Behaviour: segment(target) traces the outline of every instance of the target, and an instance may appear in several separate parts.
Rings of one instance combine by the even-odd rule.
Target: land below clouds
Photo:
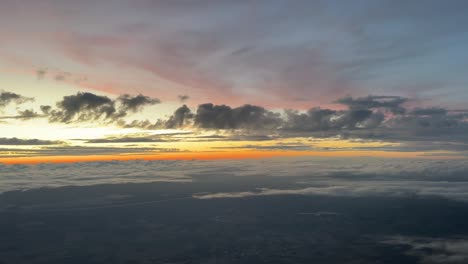
[[[104,184],[100,185],[34,189],[26,191],[13,191],[0,194],[0,263],[243,263],[461,263],[466,260],[461,252],[448,247],[438,248],[431,240],[446,246],[445,240],[462,246],[468,234],[468,203],[438,197],[404,196],[395,197],[383,195],[348,197],[342,196],[285,194],[273,195],[256,195],[233,198],[197,199],[197,195],[216,193],[239,193],[258,192],[258,188],[279,189],[296,188],[297,178],[253,176],[249,177],[238,177],[205,175],[192,182],[169,182]],[[421,241],[429,241],[425,247],[421,251]],[[446,262],[430,262],[435,259]]]

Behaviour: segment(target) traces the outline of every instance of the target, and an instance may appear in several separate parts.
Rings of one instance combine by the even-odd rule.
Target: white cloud
[[[468,183],[450,182],[440,183],[442,182],[400,181],[362,181],[358,180],[356,181],[336,182],[337,185],[318,187],[311,187],[296,189],[277,189],[261,188],[256,191],[246,192],[232,192],[204,194],[195,194],[193,198],[204,199],[227,198],[240,198],[254,196],[281,195],[317,195],[340,196],[354,197],[371,196],[401,197],[410,196],[432,196],[443,197],[455,200],[468,201]],[[332,181],[319,181],[314,184],[336,184]]]
[[[410,245],[411,247],[407,254],[420,257],[423,264],[435,264],[439,263],[448,264],[461,264],[468,263],[468,238],[437,238],[415,237],[391,237],[383,242],[387,244],[404,245]]]

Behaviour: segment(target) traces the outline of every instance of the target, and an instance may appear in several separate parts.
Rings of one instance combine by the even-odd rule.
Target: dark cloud
[[[41,106],[41,111],[46,114],[48,114],[51,122],[59,122],[68,123],[74,121],[84,122],[89,121],[106,120],[110,122],[119,121],[119,119],[126,116],[130,113],[141,111],[144,106],[160,103],[160,99],[152,98],[143,95],[131,96],[127,94],[121,96],[114,100],[106,96],[102,96],[87,92],[80,92],[75,95],[66,96],[56,104],[57,109],[53,109],[49,106]]]
[[[273,129],[279,126],[282,122],[279,114],[267,110],[262,107],[251,105],[246,105],[234,108],[224,105],[214,105],[209,103],[205,104],[199,105],[194,119],[194,125],[201,128],[216,129]]]
[[[395,96],[369,96],[356,98],[348,97],[342,98],[337,101],[348,106],[348,109],[340,110],[317,108],[312,108],[305,112],[294,110],[285,110],[283,115],[268,110],[259,106],[247,105],[233,108],[226,105],[215,105],[210,103],[199,105],[195,114],[185,105],[179,108],[166,120],[160,120],[156,122],[135,120],[129,123],[122,122],[121,127],[137,127],[147,129],[174,128],[188,128],[192,127],[206,130],[215,129],[235,129],[256,131],[264,136],[275,134],[280,137],[288,137],[301,136],[355,138],[379,140],[377,139],[412,141],[429,141],[437,139],[443,140],[468,141],[468,137],[464,131],[468,128],[467,116],[465,111],[459,110],[450,110],[438,107],[407,109],[402,105],[410,99]]]
[[[447,110],[443,108],[433,107],[431,108],[416,108],[411,111],[410,114],[420,116],[428,116],[441,115],[445,115],[447,114]]]
[[[41,115],[36,112],[32,109],[27,109],[25,110],[19,110],[17,115],[13,116],[4,116],[0,117],[0,119],[20,119],[25,120],[42,117],[45,117],[45,115]]]
[[[57,105],[58,110],[52,110],[50,113],[50,122],[58,122],[69,123],[73,121],[90,121],[97,120],[101,118],[108,119],[113,118],[116,113],[115,102],[106,96],[101,96],[86,92],[80,92],[75,95],[65,96],[62,101],[58,102]]]
[[[41,105],[40,108],[41,112],[46,115],[49,114],[49,113],[52,109],[53,108],[49,105]]]
[[[32,101],[35,99],[27,97],[14,93],[5,91],[1,91],[0,94],[0,108],[2,108],[6,106],[11,103],[20,104],[30,101]]]
[[[426,133],[438,133],[441,137],[446,133],[440,133],[444,130],[448,131],[447,130],[455,129],[461,126],[467,126],[458,119],[451,116],[445,115],[421,116],[404,115],[406,116],[398,116],[388,120],[385,124],[387,127],[403,129],[403,131],[413,130]]]
[[[337,124],[339,128],[352,129],[356,128],[359,125],[366,120],[372,115],[372,111],[371,111],[367,109],[352,109],[348,111],[346,111],[341,115],[340,115],[336,121],[336,125]]]
[[[29,139],[9,138],[0,138],[0,145],[54,145],[64,143],[60,141],[41,140],[39,139]]]
[[[165,127],[168,128],[178,128],[183,127],[189,124],[194,116],[189,108],[185,105],[179,107],[174,113],[165,123]]]
[[[312,108],[305,113],[301,113],[297,111],[291,110],[286,110],[286,120],[283,126],[283,129],[288,130],[311,131],[323,130],[327,130],[331,129],[335,126],[332,121],[332,118],[336,116],[337,111],[328,109]]]
[[[31,109],[25,109],[27,110],[19,111],[20,116],[19,114],[19,117],[22,119],[30,119],[35,118],[41,116],[38,113]]]
[[[362,127],[365,128],[369,129],[376,128],[385,120],[385,116],[382,112],[378,111],[376,112],[372,112],[370,116],[368,118],[361,122]]]
[[[206,129],[275,129],[282,124],[280,114],[269,111],[262,107],[251,105],[246,105],[234,108],[226,105],[216,105],[209,103],[199,105],[195,114],[185,105],[178,108],[168,120],[159,120],[155,125],[156,127],[173,128],[181,128],[192,124],[196,127]],[[143,125],[149,125],[147,122]],[[133,122],[137,124],[139,122]]]
[[[466,128],[468,124],[463,119],[463,115],[457,114],[451,114],[449,110],[442,108],[434,107],[432,108],[418,108],[414,109],[406,115],[398,115],[391,118],[385,123],[386,127],[403,129],[406,130],[414,130],[420,133],[429,134],[429,133],[438,134],[442,137],[448,133],[455,132],[460,128]]]
[[[43,117],[43,115],[38,114],[38,113],[31,109],[25,109],[27,110],[18,111],[19,115],[16,117],[19,119],[23,119],[28,120],[26,119],[31,119],[39,117]]]
[[[313,108],[304,113],[301,113],[297,111],[290,110],[286,111],[286,119],[284,123],[283,130],[290,131],[329,131],[361,128],[372,125],[374,127],[379,125],[382,120],[380,114],[374,114],[370,109],[353,109],[342,111],[338,111],[329,109]]]
[[[452,140],[460,142],[468,142],[468,136],[465,132],[468,128],[468,115],[466,110],[454,110],[438,107],[419,108],[407,109],[404,104],[411,100],[398,96],[385,96],[371,95],[364,97],[345,97],[334,101],[348,107],[340,110],[314,107],[305,112],[294,110],[284,110],[283,113],[271,111],[262,107],[248,104],[237,107],[208,103],[199,105],[194,113],[187,105],[180,106],[168,119],[127,121],[124,117],[142,110],[144,106],[158,104],[160,100],[139,94],[135,96],[124,94],[115,99],[87,92],[81,92],[74,95],[66,96],[53,107],[48,105],[40,105],[41,115],[32,109],[18,111],[17,116],[1,117],[3,119],[26,119],[48,117],[50,122],[94,122],[113,123],[124,128],[138,128],[150,130],[157,129],[188,129],[193,128],[203,130],[242,130],[264,136],[276,135],[281,137],[302,136],[355,138],[396,140],[409,141]],[[16,102],[20,103],[31,99],[12,93],[2,92],[3,103]]]
[[[350,96],[338,99],[336,102],[340,104],[346,105],[352,109],[368,109],[383,108],[388,110],[396,114],[402,114],[405,110],[401,105],[408,101],[408,99],[403,97],[397,96],[376,96],[370,95],[366,97],[362,97],[354,98]]]
[[[190,97],[187,95],[178,95],[178,97],[179,101],[183,103],[189,99]]]
[[[361,129],[372,129],[380,126],[385,119],[385,115],[379,110],[389,111],[395,114],[403,114],[407,110],[401,105],[409,100],[398,96],[370,96],[357,98],[349,97],[340,98],[335,102],[348,106],[349,110],[337,110],[317,108],[312,108],[305,113],[302,113],[298,111],[290,110],[285,111],[286,117],[285,121],[282,128],[287,131],[335,131]]]
[[[123,112],[136,112],[141,111],[144,106],[157,104],[161,102],[158,98],[153,98],[140,94],[136,96],[133,96],[126,94],[123,95],[119,96],[120,97],[116,100],[120,102],[120,111]]]

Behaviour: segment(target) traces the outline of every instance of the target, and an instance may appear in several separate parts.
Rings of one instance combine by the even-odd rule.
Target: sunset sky
[[[3,0],[0,6],[0,163],[65,162],[146,159],[150,160],[231,159],[310,156],[319,157],[382,157],[440,159],[466,159],[468,155],[468,52],[467,1],[424,1],[424,9],[418,1],[182,1],[119,0],[113,1],[53,1]]]

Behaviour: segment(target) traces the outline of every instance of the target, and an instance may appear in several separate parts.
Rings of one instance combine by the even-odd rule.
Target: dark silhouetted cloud
[[[27,97],[14,93],[5,91],[1,91],[0,94],[0,108],[2,108],[6,106],[11,103],[20,104],[30,101],[32,101],[35,99],[28,97]]]
[[[337,111],[328,109],[312,108],[305,113],[301,113],[297,111],[291,110],[286,110],[286,120],[283,129],[288,130],[310,131],[325,130],[329,130],[335,127],[331,119],[337,115]]]
[[[0,119],[18,119],[27,120],[42,117],[46,117],[46,115],[41,115],[36,112],[32,109],[27,109],[25,110],[18,110],[17,115],[13,116],[4,116],[0,117]]]
[[[41,105],[40,108],[41,112],[46,115],[49,114],[49,113],[52,109],[53,108],[49,105]]]
[[[338,111],[329,109],[313,108],[304,113],[292,110],[286,111],[286,120],[284,124],[283,129],[287,131],[331,131],[360,128],[368,126],[378,126],[382,120],[380,114],[374,114],[370,109],[353,109],[342,111]]]
[[[165,127],[168,128],[178,128],[183,127],[189,124],[190,124],[191,120],[194,116],[189,108],[185,105],[179,107],[174,113],[165,123]]]
[[[75,120],[80,121],[88,121],[97,120],[103,117],[106,119],[113,118],[116,112],[115,102],[106,96],[101,96],[86,92],[80,92],[75,95],[65,96],[62,101],[58,102],[57,105],[58,110],[52,110],[50,113],[50,122],[59,122],[68,123]]]
[[[338,99],[336,102],[340,104],[346,105],[352,109],[367,109],[382,108],[387,109],[393,113],[398,114],[402,114],[406,110],[401,106],[409,99],[398,96],[376,96],[370,95],[366,97],[362,97],[354,98],[350,96]]]
[[[161,102],[158,98],[153,98],[140,94],[136,96],[133,96],[126,94],[119,96],[117,100],[120,102],[120,111],[123,112],[136,112],[141,111],[144,106],[157,104]]]
[[[142,111],[145,106],[160,103],[159,99],[140,94],[135,96],[124,94],[115,99],[87,92],[80,92],[74,95],[64,96],[54,107],[47,105],[40,106],[41,115],[32,109],[18,111],[17,115],[0,117],[2,119],[27,119],[48,117],[49,121],[66,123],[77,122],[99,122],[108,124],[112,123],[124,128],[137,128],[150,130],[159,129],[235,130],[257,131],[255,135],[266,136],[276,135],[280,137],[309,136],[325,138],[330,137],[397,140],[406,141],[419,141],[448,140],[460,142],[468,142],[468,136],[465,131],[468,127],[468,110],[452,110],[440,107],[410,108],[404,105],[411,99],[395,96],[388,96],[372,95],[361,97],[344,97],[334,101],[346,106],[348,109],[332,109],[313,107],[306,111],[288,109],[275,112],[256,105],[247,104],[239,107],[209,103],[199,105],[194,112],[186,104],[176,109],[172,115],[165,119],[128,121],[127,115]],[[31,99],[13,93],[2,92],[3,105],[12,102],[20,103]]]
[[[411,111],[410,114],[420,116],[428,116],[441,115],[445,115],[447,114],[447,110],[443,108],[433,107],[431,108],[416,108]]]
[[[130,113],[134,113],[142,110],[144,106],[160,103],[159,99],[149,97],[142,95],[133,96],[126,94],[120,96],[115,100],[112,99],[106,96],[102,96],[87,92],[79,92],[77,94],[63,97],[63,99],[56,104],[57,109],[53,109],[49,106],[41,106],[41,111],[44,113],[49,115],[49,120],[52,122],[56,122],[69,123],[73,121],[77,121],[82,122],[89,121],[106,120],[110,122],[119,121],[119,119],[126,116]]]
[[[35,118],[41,116],[38,113],[31,109],[25,109],[27,110],[18,111],[19,115],[18,117],[22,119],[30,119]]]
[[[201,128],[220,129],[273,129],[279,126],[282,122],[279,114],[267,110],[262,107],[251,105],[246,105],[234,108],[224,105],[214,105],[209,103],[205,104],[199,105],[194,119],[194,125]]]

